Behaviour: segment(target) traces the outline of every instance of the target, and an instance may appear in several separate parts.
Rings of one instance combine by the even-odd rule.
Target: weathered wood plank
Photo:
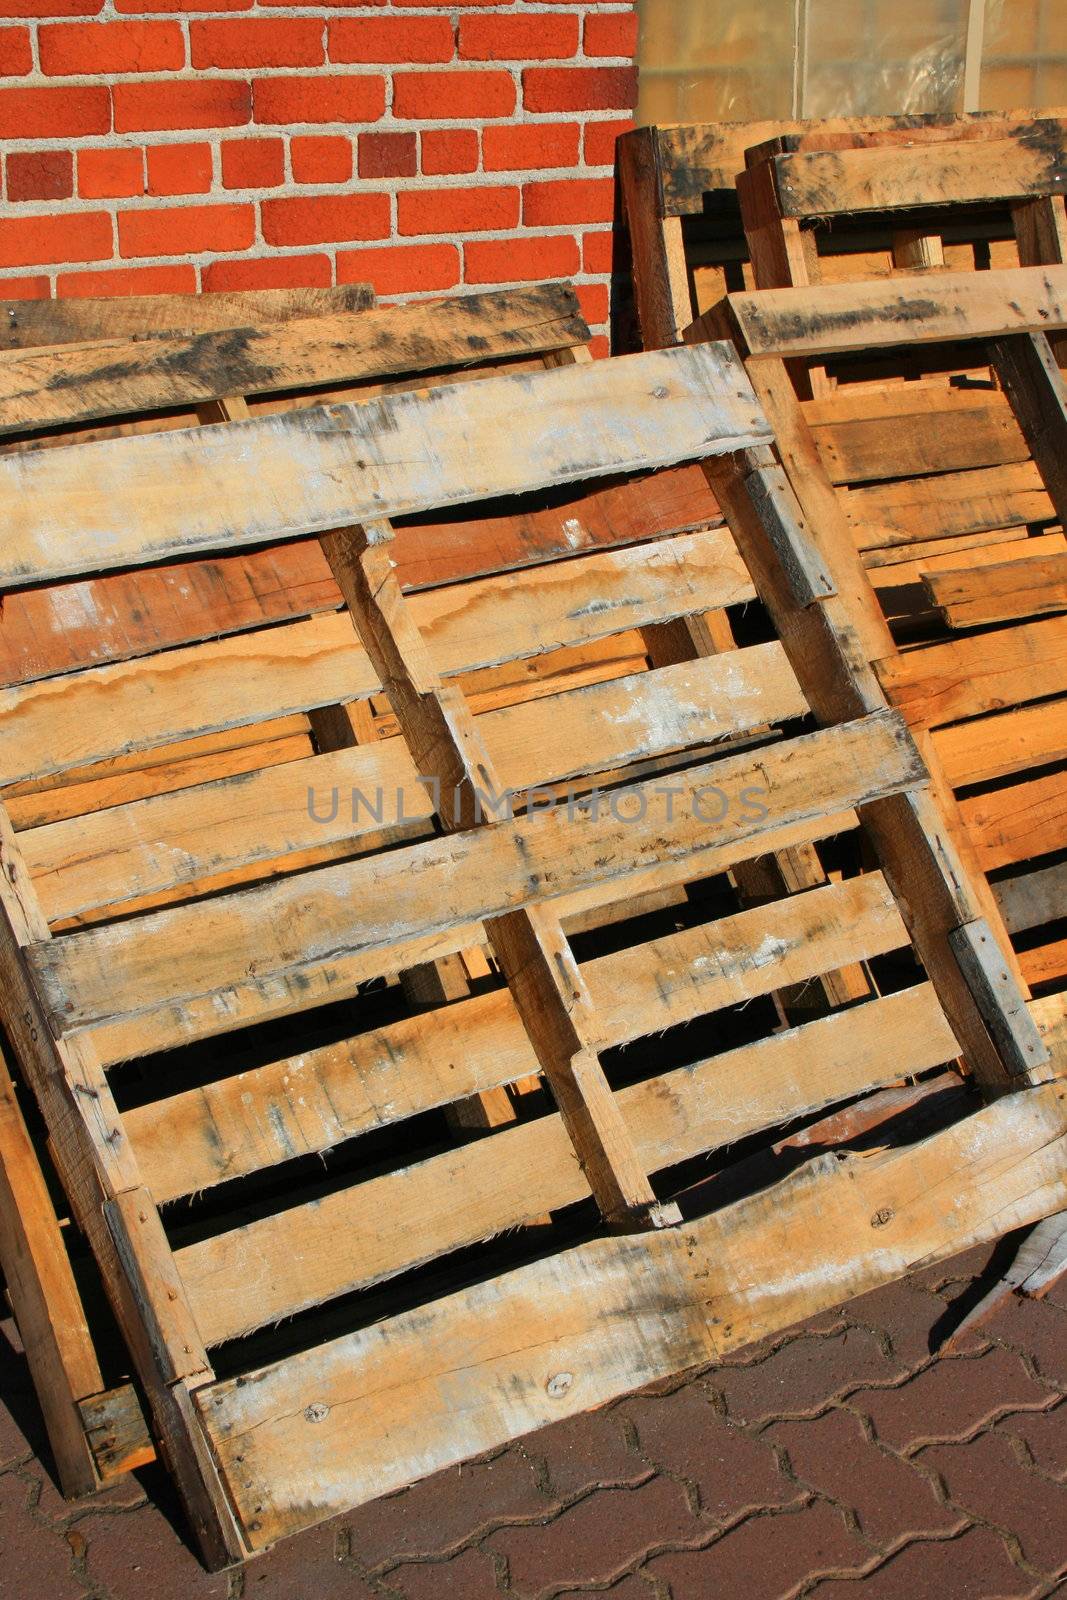
[[[381,687],[346,615],[332,613],[268,630],[253,631],[135,661],[0,690],[0,777],[9,782],[101,760],[123,751],[170,743],[220,729],[374,694]],[[632,627],[643,627],[753,598],[753,586],[727,532],[714,530],[652,546],[599,553],[532,569],[521,588],[502,576],[413,596],[411,604],[442,673],[452,675],[590,642]]]
[[[201,1390],[195,1400],[249,1536],[263,1549],[278,1538],[566,1415],[595,1406],[625,1391],[713,1359],[760,1336],[974,1244],[1037,1220],[1067,1204],[1067,1087],[1053,1084],[1007,1097],[916,1146],[872,1155],[816,1158],[777,1186],[677,1230],[588,1244],[268,1367]]]
[[[1056,193],[1067,179],[1067,143],[1062,123],[1037,121],[1020,139],[950,140],[896,147],[880,143],[876,148],[791,152],[771,158],[782,215],[791,218],[811,218],[913,207],[957,205],[973,201],[1008,201]]]
[[[6,351],[124,337],[150,337],[287,323],[302,318],[365,310],[375,302],[372,288],[364,283],[330,288],[306,288],[98,298],[47,299],[36,301],[0,301],[0,350]]]
[[[1048,867],[1042,868],[999,882],[993,888],[1006,925],[1012,933],[1024,932],[1062,917],[1067,903],[1067,863],[1061,863]]]
[[[1055,771],[1039,777],[1029,778],[962,800],[961,810],[967,825],[975,839],[980,859],[987,872],[1062,849],[1067,839],[1067,771]]]
[[[1058,616],[989,634],[918,647],[877,662],[877,674],[889,700],[905,714],[911,726],[930,728],[1067,690],[1067,618]]]
[[[1035,464],[1029,462],[914,478],[901,477],[890,483],[847,489],[843,502],[858,545],[864,551],[994,530],[1006,530],[1053,519],[1054,511]]]
[[[116,566],[142,565],[226,546],[259,544],[368,520],[692,460],[770,439],[745,374],[729,346],[708,344],[465,384],[391,395],[360,405],[340,405],[247,422],[9,457],[0,460],[0,492],[11,507],[0,577],[6,587]],[[498,448],[501,436],[511,440],[507,453]]]
[[[187,337],[142,339],[45,348],[0,357],[0,435],[126,413],[208,401],[234,394],[244,395],[459,366],[508,356],[576,346],[589,337],[573,289],[561,284],[419,302],[252,326],[208,329]]]
[[[834,832],[840,812],[870,799],[923,785],[925,769],[899,717],[887,713],[771,746],[759,754],[727,758],[689,770],[665,786],[656,778],[630,789],[636,816],[617,804],[622,822],[596,802],[559,807],[511,822],[413,845],[403,852],[329,867],[271,885],[35,945],[30,957],[58,1030],[111,1021],[97,1040],[106,1057],[142,1052],[129,1046],[125,1018],[139,1037],[188,1037],[237,1025],[252,1015],[309,1005],[316,992],[332,996],[397,962],[406,967],[471,944],[471,924],[514,908],[575,893],[587,882],[619,885],[619,897],[650,868],[672,883],[724,869],[735,862]]]
[[[590,1191],[558,1116],[554,1115],[177,1250],[175,1261],[209,1347],[317,1303],[369,1285],[586,1197]],[[843,1060],[843,1015],[801,1028],[619,1091],[618,1104],[640,1157],[653,1172],[897,1078],[903,1073],[950,1061],[957,1047],[935,1003],[925,1009],[932,1031],[920,1039],[906,1005],[877,1001],[854,1012],[855,1046]],[[806,1073],[797,1071],[801,1046],[822,1052]],[[876,1022],[901,1029],[898,1043],[872,1031]],[[444,1192],[463,1198],[455,1207],[439,1205]],[[262,1288],[254,1297],[248,1294],[249,1276]]]
[[[191,884],[257,861],[269,863],[296,852],[311,860],[352,853],[357,842],[388,829],[397,838],[424,831],[432,812],[430,798],[401,742],[397,739],[322,754],[22,832],[20,843],[45,914],[52,921]],[[771,644],[617,679],[484,714],[477,723],[505,789],[515,792],[621,766],[804,715],[806,705],[780,646]]]
[[[947,778],[953,786],[959,788],[1067,759],[1067,703],[1058,700],[1016,708],[958,725],[935,729],[933,741]]]
[[[804,403],[804,413],[830,480],[837,484],[960,471],[1027,461],[1030,453],[1003,393],[988,389],[947,388],[942,381],[923,383],[917,381],[855,391],[845,384],[826,397]]]
[[[924,575],[924,584],[932,605],[938,609],[947,625],[955,629],[961,629],[1034,616],[1067,609],[1067,551],[1049,557],[1015,560],[983,566],[977,569],[949,570]]]
[[[342,1041],[127,1111],[123,1122],[153,1194],[160,1203],[302,1155],[318,1153],[366,1132],[537,1072],[536,1059],[506,990],[496,990]],[[582,974],[602,1020],[605,1042],[616,1045],[699,1016],[712,1006],[768,992],[784,981],[804,981],[860,948],[860,929],[841,926],[848,906],[864,913],[870,954],[899,945],[907,938],[878,875],[875,888],[829,886],[785,903],[753,910],[622,953],[609,954],[581,965]],[[954,1053],[934,996],[912,993],[917,1017],[912,1030],[912,1002],[900,1002],[902,1048],[920,1036],[929,1041],[932,1065]],[[864,1033],[872,1018],[862,1010],[848,1013],[859,1027],[826,1031],[855,1045],[857,1070],[870,1073],[877,1030]],[[760,1062],[767,1044],[715,1059],[718,1072],[730,1062]],[[807,1060],[806,1045],[822,1035],[808,1033],[796,1060]],[[672,1159],[665,1143],[656,1153],[656,1166]],[[810,945],[797,942],[797,929],[811,929]],[[825,1060],[835,1060],[840,1069],[840,1047]]]
[[[987,339],[1009,334],[1061,329],[1067,319],[1067,266],[1041,266],[975,273],[900,276],[884,282],[774,290],[729,295],[727,304],[746,353],[754,357],[766,355],[818,357],[858,349],[871,350],[909,344],[920,328],[923,342]]]

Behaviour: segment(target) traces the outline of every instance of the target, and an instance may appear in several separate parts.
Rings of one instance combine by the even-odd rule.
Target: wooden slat
[[[333,288],[293,288],[178,295],[123,296],[107,298],[46,299],[35,301],[0,301],[0,350],[13,350],[122,337],[155,337],[182,332],[201,333],[216,329],[249,328],[259,325],[282,324],[301,318],[364,310],[375,302],[370,285],[355,284]]]
[[[1052,701],[1013,709],[955,726],[936,729],[933,735],[934,745],[950,783],[958,788],[1067,759],[1067,701]]]
[[[818,357],[857,349],[871,350],[909,344],[920,327],[923,344],[962,339],[981,340],[1008,334],[1045,331],[1063,327],[1067,316],[1067,266],[1041,266],[977,273],[893,278],[889,281],[778,290],[729,295],[727,304],[748,354]]]
[[[557,1116],[549,1116],[511,1131],[177,1250],[176,1263],[209,1347],[324,1300],[364,1287],[588,1196],[589,1189]],[[929,1032],[921,1038],[905,1005],[877,1002],[855,1011],[855,1049],[842,1061],[843,1013],[834,1015],[835,1027],[802,1028],[620,1091],[617,1100],[638,1152],[651,1171],[685,1160],[825,1105],[952,1059],[957,1046],[936,1005],[920,1008],[930,1020]],[[872,1031],[876,1021],[901,1028],[899,1056],[885,1036]],[[802,1047],[827,1051],[805,1072],[796,1073]],[[448,1191],[464,1197],[456,1208],[435,1206],[434,1197]],[[255,1297],[247,1294],[248,1275],[264,1287]],[[793,1070],[782,1079],[782,1059]]]
[[[0,460],[0,491],[12,508],[0,577],[7,587],[117,566],[149,564],[222,546],[266,543],[386,515],[435,508],[705,457],[770,437],[746,379],[730,347],[711,344],[456,386],[386,396],[362,405],[341,405],[254,421],[10,457]]]
[[[896,482],[846,490],[844,504],[860,549],[867,550],[992,530],[1004,530],[1054,518],[1053,508],[1035,465],[1029,462],[916,478],[899,478]]]
[[[50,921],[160,893],[258,861],[266,863],[300,852],[306,862],[352,852],[357,840],[378,835],[386,825],[397,838],[424,831],[433,809],[401,740],[334,751],[147,800],[23,832],[20,843],[43,908]],[[506,789],[515,792],[621,766],[804,715],[805,703],[779,644],[773,643],[628,677],[485,713],[477,723]]]
[[[804,412],[828,475],[837,484],[967,470],[1026,461],[1030,453],[1002,392],[986,389],[948,388],[942,382],[889,384],[878,389],[841,386],[830,395],[804,403]]]
[[[135,1108],[124,1115],[124,1125],[154,1196],[160,1203],[299,1156],[321,1152],[362,1133],[537,1072],[536,1059],[506,990],[496,990],[360,1035]],[[834,885],[776,904],[583,963],[581,970],[602,1020],[605,1041],[620,1046],[648,1032],[692,1020],[710,1008],[767,992],[784,981],[804,981],[861,947],[860,918],[870,952],[897,947],[907,939],[879,874],[845,887]],[[931,1046],[930,1065],[952,1050],[944,1021],[935,1021],[936,1001],[931,993],[921,1001],[922,1028]],[[862,1043],[869,1015],[860,1011],[855,1056],[871,1072],[870,1048]],[[762,1058],[762,1047],[736,1052],[738,1061]],[[665,1145],[656,1155],[656,1164],[670,1160]],[[902,1039],[914,1037],[904,1021]]]
[[[890,210],[894,208],[957,205],[972,201],[994,202],[1057,193],[1067,179],[1067,144],[1062,123],[1037,121],[1020,139],[938,142],[895,147],[880,144],[878,148],[788,153],[771,158],[783,216],[805,218]]]
[[[988,871],[1059,850],[1067,843],[1067,771],[1057,771],[1040,777],[1026,779],[961,801],[961,809],[966,823],[975,840],[981,864]]]
[[[364,310],[282,322],[201,331],[191,337],[142,339],[46,348],[0,358],[0,435],[170,406],[198,403],[233,394],[244,395],[459,366],[508,356],[580,345],[588,335],[573,289],[561,284]]]
[[[1024,932],[1061,918],[1067,905],[1067,863],[1060,863],[1016,876],[996,884],[994,890],[1007,926],[1012,933]]]
[[[948,627],[962,629],[1067,609],[1067,551],[1046,558],[1017,560],[970,569],[930,573],[925,576],[924,583],[932,605],[939,609]]]
[[[949,115],[944,113],[850,118],[834,117],[801,120],[778,118],[687,124],[654,128],[661,181],[663,216],[700,215],[704,210],[704,195],[718,191],[733,192],[736,176],[745,166],[746,152],[774,138],[796,135],[807,136],[820,145],[837,134],[875,135],[897,131],[904,137],[920,135],[924,138],[939,135],[954,140],[962,137],[968,125],[987,120],[1006,132],[1016,125],[1024,130],[1033,121],[1034,111],[1005,111]]]
[[[566,1415],[601,1404],[619,1393],[694,1366],[926,1264],[1035,1220],[1067,1204],[1067,1088],[1051,1085],[1009,1096],[914,1147],[861,1156],[820,1155],[782,1183],[687,1226],[654,1235],[595,1241],[255,1372],[199,1390],[195,1401],[248,1534],[260,1549],[288,1533]]]
[[[993,633],[915,648],[877,663],[878,675],[889,701],[903,711],[912,727],[934,727],[1005,706],[1067,691],[1067,618],[1054,617]]]
[[[58,1029],[64,1031],[93,1022],[111,1024],[99,1031],[98,1044],[107,1059],[142,1052],[148,1037],[178,1039],[311,1004],[317,994],[339,998],[363,978],[472,944],[471,925],[515,907],[574,893],[588,882],[618,885],[620,899],[644,871],[673,883],[724,869],[738,861],[827,835],[843,809],[924,783],[925,770],[899,718],[885,713],[769,747],[759,755],[727,758],[680,774],[666,794],[655,779],[633,787],[634,806],[645,814],[620,823],[601,807],[558,807],[521,820],[418,844],[403,852],[336,866],[236,895],[150,915],[35,946],[30,957]],[[710,784],[726,797],[694,803],[693,796]],[[708,823],[723,808],[728,814],[715,826]]]
[[[290,712],[370,696],[381,687],[345,615],[331,614],[92,670],[71,678],[54,678],[0,691],[0,777],[10,782],[104,759],[120,751],[147,748]],[[411,603],[442,672],[451,675],[593,641],[632,627],[644,627],[752,598],[755,591],[727,533],[715,530],[650,547],[607,552],[532,569],[520,589],[504,576],[415,596]]]

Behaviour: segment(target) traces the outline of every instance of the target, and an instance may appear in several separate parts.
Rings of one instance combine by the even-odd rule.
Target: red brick
[[[396,117],[414,119],[454,119],[466,121],[511,116],[515,109],[515,85],[509,73],[494,71],[462,70],[435,72],[395,72],[394,77],[393,111]]]
[[[638,33],[638,20],[635,12],[590,14],[585,17],[583,45],[585,54],[591,57],[621,57],[632,60],[636,53]]]
[[[183,254],[204,251],[224,252],[245,249],[253,244],[255,233],[254,207],[250,204],[217,204],[120,212],[118,219],[120,255],[124,257]]]
[[[930,1363],[932,1350],[936,1347],[938,1325],[945,1316],[945,1302],[924,1288],[912,1277],[885,1285],[849,1303],[849,1320],[875,1329],[891,1346],[900,1380]],[[989,1345],[983,1331],[962,1345],[966,1352],[978,1353]]]
[[[1020,1413],[1009,1416],[997,1424],[997,1430],[1014,1439],[1021,1440],[1038,1470],[1061,1482],[1067,1483],[1067,1401],[1051,1411],[1035,1413]]]
[[[526,226],[555,226],[574,223],[607,222],[613,220],[615,203],[615,187],[613,179],[571,179],[525,184],[523,194],[523,221]]]
[[[605,274],[611,272],[613,267],[614,235],[610,229],[584,233],[582,243],[582,263],[584,272],[592,274]]]
[[[402,1581],[405,1600],[491,1600],[495,1600],[499,1593],[494,1580],[494,1567],[491,1557],[476,1549],[469,1549],[447,1561],[405,1566],[389,1574],[389,1582]],[[611,1600],[619,1600],[617,1592],[613,1590]],[[371,1600],[371,1592],[368,1588],[366,1600]],[[353,1600],[361,1600],[357,1594],[353,1594]],[[377,1595],[389,1591],[376,1590]]]
[[[0,77],[10,77],[28,74],[32,67],[32,56],[29,29],[22,27],[0,27]]]
[[[51,293],[48,276],[32,276],[6,277],[0,278],[0,297],[10,300],[35,299],[49,298]],[[8,1464],[4,1444],[0,1441],[0,1471]],[[6,1421],[10,1421],[7,1412],[2,1412]]]
[[[840,1512],[824,1502],[816,1502],[799,1511],[782,1510],[749,1519],[704,1550],[673,1552],[652,1558],[642,1570],[646,1576],[670,1585],[670,1592],[680,1600],[708,1596],[718,1600],[783,1600],[796,1594],[805,1580],[825,1572],[859,1571],[877,1560],[870,1547],[849,1531]]]
[[[455,50],[453,25],[447,16],[421,16],[417,17],[350,18],[330,21],[328,32],[328,52],[330,61],[338,63],[384,63],[447,62],[452,60]]]
[[[112,149],[82,149],[77,152],[77,180],[79,195],[88,198],[125,197],[145,193],[144,156],[141,147]]]
[[[584,159],[588,166],[614,166],[616,158],[616,142],[619,136],[633,128],[635,124],[632,118],[588,122],[585,126],[584,137]]]
[[[182,143],[148,147],[147,152],[147,193],[158,196],[207,193],[211,190],[213,179],[212,148],[206,143]]]
[[[70,151],[51,151],[13,152],[6,156],[6,197],[9,202],[51,200],[69,198],[73,193],[73,159]]]
[[[853,1511],[863,1535],[881,1545],[900,1543],[909,1538],[940,1536],[962,1531],[968,1519],[938,1502],[930,1480],[914,1465],[881,1449],[867,1437],[859,1417],[842,1410],[831,1411],[822,1418],[776,1424],[760,1437],[785,1449],[792,1472],[807,1486]]]
[[[116,132],[173,130],[237,126],[248,123],[251,113],[251,90],[249,84],[234,80],[216,80],[203,79],[192,81],[118,83],[112,88]]]
[[[366,178],[411,177],[417,175],[417,135],[413,132],[361,133],[358,143],[358,161],[359,175]]]
[[[390,206],[387,194],[363,194],[302,196],[265,200],[261,207],[263,236],[267,243],[274,245],[302,245],[344,240],[375,239],[387,237],[390,229]]]
[[[260,79],[254,83],[254,120],[258,123],[358,123],[375,121],[384,114],[385,106],[385,84],[382,76],[343,74]]]
[[[192,67],[197,68],[220,68],[314,66],[322,64],[324,60],[322,23],[317,19],[235,18],[222,20],[194,20],[189,25]]]
[[[636,102],[637,68],[624,67],[598,68],[554,68],[528,68],[523,73],[523,103],[527,110],[537,112],[631,109]]]
[[[421,171],[428,175],[451,174],[463,174],[476,171],[479,164],[479,146],[478,133],[473,129],[457,129],[426,130],[421,133]]]
[[[522,125],[487,127],[482,136],[484,170],[534,170],[544,168],[576,166],[578,162],[580,131],[578,123],[535,123]]]
[[[708,1531],[689,1509],[682,1486],[660,1476],[635,1489],[606,1490],[583,1499],[556,1518],[548,1530],[539,1526],[503,1528],[482,1542],[481,1548],[507,1560],[510,1589],[523,1596],[575,1585],[603,1584],[620,1574],[652,1546],[696,1540]]]
[[[1015,1410],[1049,1408],[1055,1399],[1050,1390],[1029,1377],[1019,1357],[995,1346],[977,1358],[956,1358],[939,1360],[900,1387],[882,1391],[862,1391],[851,1396],[850,1404],[872,1422],[879,1440],[897,1450],[913,1450],[926,1443],[966,1438],[994,1419]]]
[[[519,225],[519,190],[513,187],[459,187],[451,189],[408,191],[398,195],[398,231],[401,236],[431,233],[449,234],[510,229]]]
[[[707,1382],[722,1395],[731,1419],[750,1425],[766,1420],[818,1414],[833,1401],[868,1383],[891,1380],[894,1372],[875,1335],[866,1330],[849,1328],[830,1336],[800,1336],[791,1338],[765,1359],[748,1366],[734,1365],[720,1367],[710,1374]]]
[[[353,165],[352,141],[345,137],[330,135],[293,135],[290,140],[290,160],[293,177],[296,182],[322,184],[348,181],[352,175]]]
[[[205,0],[114,0],[115,9],[120,13],[135,12],[151,13],[162,12],[172,12],[183,13],[193,11],[203,11],[205,7]],[[250,10],[255,0],[210,0],[211,10],[218,12],[230,12]]]
[[[908,1546],[864,1578],[859,1588],[854,1580],[825,1580],[809,1593],[805,1600],[916,1600],[928,1596],[943,1596],[950,1600],[1028,1600],[1044,1588],[1021,1571],[1011,1560],[1003,1539],[992,1530],[974,1526],[956,1539],[919,1542]]]
[[[78,16],[97,15],[103,8],[104,0],[0,0],[0,16],[36,18],[41,17]]]
[[[576,290],[581,311],[587,322],[592,325],[608,321],[610,308],[608,287],[602,283],[594,285],[579,285]]]
[[[387,1562],[408,1562],[416,1558],[442,1555],[465,1542],[474,1529],[497,1520],[544,1516],[553,1505],[538,1489],[533,1466],[513,1449],[488,1460],[444,1470],[407,1489],[346,1516],[352,1557],[369,1570]]]
[[[395,246],[337,253],[337,281],[343,283],[370,281],[380,297],[451,288],[460,282],[459,255],[455,245],[444,243]]]
[[[306,255],[276,255],[259,259],[239,258],[212,262],[202,269],[204,291],[243,290],[292,287],[326,287],[332,284],[332,269],[330,260],[326,255],[310,254]]]
[[[206,1575],[189,1545],[154,1506],[145,1506],[120,1516],[92,1516],[81,1521],[77,1528],[88,1541],[87,1566],[94,1592],[118,1596],[134,1595],[159,1600],[224,1600],[230,1591],[224,1574]]]
[[[31,1508],[32,1500],[31,1486],[21,1478],[9,1473],[0,1478],[0,1514],[3,1520],[4,1586],[12,1596],[48,1595],[51,1600],[74,1600],[85,1593],[84,1584],[71,1573],[70,1549],[59,1535],[49,1536],[34,1519]]]
[[[461,17],[459,32],[459,56],[464,59],[487,60],[569,59],[575,56],[578,48],[579,26],[577,17],[541,13],[527,16],[468,15]]]
[[[112,253],[112,230],[110,217],[103,211],[88,212],[65,212],[59,215],[18,217],[0,219],[0,266],[44,265],[64,261],[91,261],[110,257]]]
[[[194,293],[196,289],[196,271],[194,265],[182,263],[173,265],[119,268],[115,269],[62,273],[57,276],[57,293],[59,297],[109,297],[135,294]]]
[[[284,158],[284,144],[281,138],[247,138],[221,141],[222,181],[225,189],[276,187],[285,181]]]
[[[464,281],[468,283],[503,283],[570,276],[579,270],[579,254],[577,244],[572,235],[473,242],[464,244]]]
[[[44,25],[39,28],[39,54],[42,71],[50,75],[97,74],[111,76],[115,74],[180,70],[185,64],[185,43],[179,23],[173,22],[114,21]]]
[[[1025,1560],[1051,1579],[1067,1571],[1067,1488],[1033,1473],[1018,1462],[1008,1438],[990,1431],[967,1443],[937,1446],[922,1452],[922,1462],[941,1475],[951,1501],[963,1510],[1017,1538]]]
[[[757,1441],[724,1422],[715,1411],[706,1393],[697,1385],[688,1384],[666,1396],[634,1398],[621,1408],[636,1428],[638,1447],[646,1460],[659,1471],[692,1482],[698,1490],[702,1512],[720,1524],[732,1523],[746,1513],[762,1508],[790,1504],[801,1498],[801,1492],[779,1472],[773,1450],[761,1440]]]
[[[105,86],[71,85],[62,87],[56,86],[0,89],[0,138],[33,139],[102,134],[110,131],[111,117],[108,90]]]

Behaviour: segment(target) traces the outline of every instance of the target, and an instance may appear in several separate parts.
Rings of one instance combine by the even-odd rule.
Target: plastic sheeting
[[[1067,102],[1067,0],[923,0],[639,0],[641,86],[638,118],[642,123],[696,122],[774,117],[866,115],[1061,106]]]

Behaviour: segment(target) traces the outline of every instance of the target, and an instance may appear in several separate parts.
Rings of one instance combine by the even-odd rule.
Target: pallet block
[[[374,301],[367,285],[339,289],[12,304],[3,332],[12,351],[47,339],[61,346],[9,357],[5,449],[22,449],[78,439],[77,417],[129,413],[137,401],[202,402],[208,373],[210,399],[195,411],[146,415],[103,432],[144,432],[191,420],[210,422],[248,410],[236,388],[250,370],[233,356],[255,343],[261,357],[256,382],[277,390],[292,382],[301,359],[307,375],[365,383],[390,371],[420,370],[419,382],[432,383],[440,370],[483,371],[498,355],[554,363],[578,353],[588,333],[566,286],[470,298],[457,320],[446,305],[430,326],[425,308],[379,315],[372,340],[356,337],[361,321],[347,316]],[[43,679],[80,665],[138,658],[148,650],[328,610],[340,599],[317,545],[302,550],[295,543],[234,560],[181,566],[155,575],[151,584],[121,576],[9,595],[0,630],[0,674],[8,684]],[[90,1331],[44,1174],[50,1158],[33,1146],[9,1082],[0,1145],[0,1261],[40,1398],[63,1492],[78,1496],[154,1454],[134,1391],[128,1384],[105,1391],[97,1342]],[[49,771],[49,760],[6,795],[17,820],[75,818],[134,794],[148,795],[309,753],[309,717],[300,714],[270,728],[251,726],[125,755],[96,769]],[[488,548],[499,561],[520,537],[524,547],[552,537],[552,529],[510,527],[502,517],[480,529],[472,523],[455,560],[477,569]],[[285,339],[286,360],[264,366],[263,338],[272,328]],[[107,351],[108,377],[85,399],[78,378],[102,360]],[[589,537],[618,537],[609,499]],[[416,575],[425,583],[441,558],[427,550]],[[323,710],[310,716],[320,742],[332,735]],[[323,327],[333,329],[338,343],[323,363]],[[54,383],[57,399],[41,404],[40,384]],[[409,558],[418,562],[420,540],[408,535]],[[268,661],[260,633],[258,659]]]
[[[854,644],[847,609],[809,539],[744,371],[727,346],[709,344],[178,433],[126,439],[0,460],[11,516],[0,579],[9,588],[317,534],[344,603],[332,640],[267,687],[277,709],[389,696],[399,738],[308,755],[250,775],[112,806],[107,839],[1,819],[0,970],[5,1022],[49,1128],[66,1191],[91,1242],[152,1412],[153,1428],[209,1564],[239,1560],[307,1525],[528,1430],[683,1367],[1067,1203],[1067,1097],[1056,1018],[1032,1020],[941,818],[921,754]],[[400,583],[398,517],[659,469],[698,461],[731,525],[590,552],[419,595]],[[729,1202],[732,1146],[953,1062],[961,1053],[988,1105],[957,1089],[925,1138],[876,1154],[815,1156],[783,1181]],[[131,695],[121,663],[9,689],[0,710],[0,771],[11,783],[39,766],[153,744],[158,694]],[[478,702],[472,675],[750,604],[756,591],[769,611],[770,639],[512,703]],[[722,874],[740,862],[801,845],[830,851],[860,823],[876,868],[743,912],[723,908]],[[895,952],[895,980],[882,993],[783,1033],[769,991]],[[428,1010],[392,1009],[382,977],[466,949],[485,933],[501,976]],[[515,1123],[458,1146],[437,1115],[442,1105],[534,1075],[551,1087]],[[247,721],[250,689],[240,674],[205,692],[176,665],[190,715]],[[611,904],[623,918],[595,956],[565,926]],[[629,915],[632,898],[686,885],[667,920]],[[146,910],[145,899],[209,880],[196,899]],[[95,887],[86,867],[101,843],[118,853]],[[253,863],[259,879],[242,889],[209,884]],[[161,687],[177,652],[155,661]]]
[[[959,815],[980,869],[994,875],[994,892],[1018,945],[1022,977],[1036,987],[1063,986],[1067,965],[1062,929],[1065,880],[1061,856],[1067,844],[1067,791],[1062,768],[1067,755],[1067,598],[1063,528],[1067,512],[1067,421],[1062,380],[1050,346],[1067,315],[1067,267],[1053,266],[896,280],[891,283],[775,291],[732,297],[694,328],[694,337],[731,332],[777,428],[785,465],[820,545],[850,593],[864,642],[890,700],[902,710],[959,799]],[[937,436],[918,465],[904,435],[896,451],[889,402],[860,389],[849,401],[858,417],[869,406],[879,427],[878,485],[842,484],[806,420],[833,402],[800,403],[785,373],[784,361],[876,352],[958,340],[963,332],[999,375],[1001,397],[1027,454],[1014,503],[989,483],[989,468],[951,459],[953,471],[937,473]],[[873,450],[873,424],[864,447]]]
[[[686,328],[726,293],[781,283],[757,278],[762,252],[746,239],[739,205],[738,180],[745,171],[747,152],[775,140],[829,148],[883,138],[919,147],[1031,135],[1037,113],[1024,111],[959,115],[755,121],[636,129],[620,139],[619,157],[624,209],[632,246],[634,291],[644,348],[680,343]],[[913,218],[902,210],[880,218],[839,219],[794,241],[793,267],[827,278],[880,276],[921,265],[930,213]],[[947,263],[954,267],[1018,265],[1013,218],[1007,205],[986,204],[980,211],[945,216]],[[1062,146],[1063,113],[1041,112],[1041,123]],[[979,197],[989,201],[991,175],[988,170]]]

